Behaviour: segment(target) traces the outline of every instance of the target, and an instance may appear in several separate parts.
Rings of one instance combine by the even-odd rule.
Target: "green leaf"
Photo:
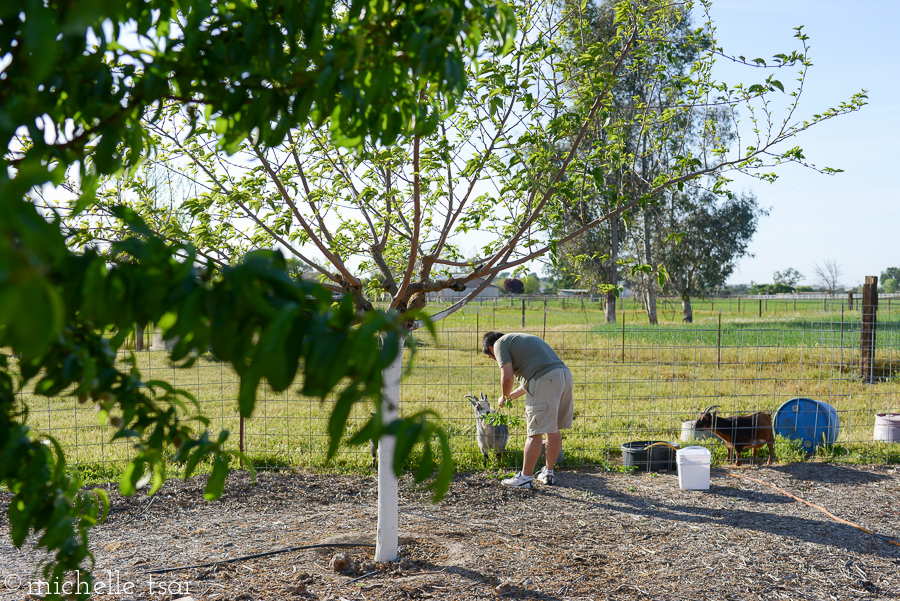
[[[127,464],[125,469],[120,477],[119,484],[120,492],[125,496],[130,496],[136,493],[137,488],[137,484],[142,477],[145,465],[145,460],[143,455],[138,455]]]
[[[229,472],[230,457],[222,453],[217,453],[213,462],[213,467],[206,486],[204,490],[204,499],[209,500],[214,500],[219,498],[224,491],[225,480]]]

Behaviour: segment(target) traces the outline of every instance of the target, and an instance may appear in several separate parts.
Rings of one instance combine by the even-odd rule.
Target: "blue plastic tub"
[[[775,413],[773,423],[775,434],[794,440],[800,440],[807,452],[812,453],[819,446],[823,444],[834,444],[838,437],[840,429],[840,420],[836,410],[827,403],[807,398],[799,397],[790,400],[781,405]]]

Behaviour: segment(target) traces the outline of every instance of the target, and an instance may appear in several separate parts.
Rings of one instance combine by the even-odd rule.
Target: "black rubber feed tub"
[[[666,445],[661,445],[649,448],[649,446],[661,441],[638,441],[625,443],[621,447],[624,467],[633,467],[640,471],[648,472],[665,471],[673,471],[677,469],[676,462],[676,450]]]

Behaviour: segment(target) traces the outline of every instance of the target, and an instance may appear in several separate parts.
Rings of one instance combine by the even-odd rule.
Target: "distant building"
[[[558,289],[558,296],[576,296],[589,295],[590,291],[587,289]]]
[[[484,282],[483,278],[476,278],[466,283],[466,291],[462,292],[455,291],[449,288],[428,294],[428,300],[433,301],[446,301],[455,302],[469,295],[472,291],[480,286]],[[473,300],[477,301],[492,300],[500,297],[500,288],[492,283],[486,286]]]

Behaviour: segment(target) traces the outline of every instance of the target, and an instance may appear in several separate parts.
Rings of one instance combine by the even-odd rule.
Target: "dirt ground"
[[[372,475],[335,476],[309,473],[260,473],[255,486],[243,471],[230,475],[224,496],[217,502],[202,501],[203,478],[168,482],[156,496],[123,498],[113,491],[110,519],[92,532],[91,545],[96,558],[95,577],[105,584],[93,598],[167,600],[189,596],[197,600],[316,599],[373,601],[391,599],[656,599],[661,600],[900,599],[900,547],[836,520],[765,485],[714,471],[709,491],[681,491],[675,473],[647,474],[605,473],[591,470],[560,471],[560,484],[531,492],[504,488],[489,474],[458,474],[446,499],[436,506],[428,503],[428,493],[403,480],[401,484],[401,561],[378,566],[371,562],[372,546],[302,550],[229,563],[150,574],[151,570],[218,562],[254,554],[319,543],[373,544],[377,496]],[[900,536],[900,469],[890,466],[843,467],[816,462],[727,471],[763,480],[881,535]],[[34,551],[13,549],[3,513],[0,523],[0,600],[25,599],[39,558]],[[333,566],[335,554],[345,553],[347,564]],[[9,495],[0,499],[5,510]]]

